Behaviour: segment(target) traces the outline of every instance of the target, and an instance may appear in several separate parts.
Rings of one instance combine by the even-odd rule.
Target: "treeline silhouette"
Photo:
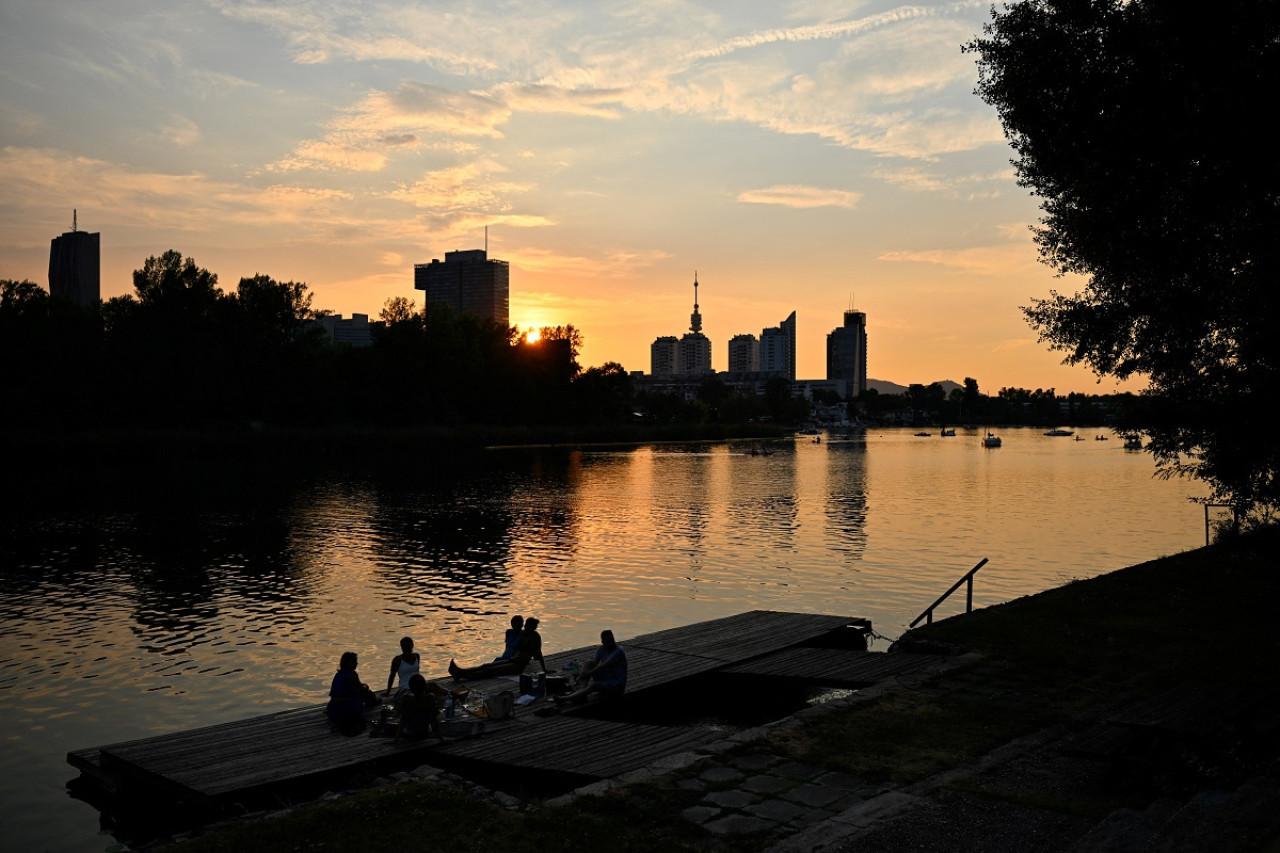
[[[943,424],[1075,425],[1081,426],[1113,425],[1126,428],[1140,411],[1141,399],[1130,393],[1091,395],[1073,392],[1064,396],[1057,394],[1054,388],[1032,390],[1015,387],[1002,387],[995,396],[982,393],[976,379],[965,377],[962,387],[953,387],[949,392],[939,383],[910,385],[905,394],[881,394],[872,389],[861,395],[857,405],[867,417],[878,422],[898,421],[914,425]]]
[[[741,392],[714,375],[703,380],[694,395],[637,391],[628,373],[614,361],[583,370],[577,360],[583,337],[572,325],[543,328],[537,341],[525,340],[516,328],[453,313],[446,305],[418,307],[402,296],[386,300],[369,347],[335,346],[313,321],[328,313],[315,308],[307,284],[259,275],[241,278],[233,292],[219,288],[217,276],[172,250],[149,258],[133,274],[134,292],[86,308],[53,296],[31,281],[0,281],[0,397],[5,403],[4,429],[47,431],[142,428],[200,430],[259,425],[291,427],[434,428],[464,432],[473,427],[492,428],[486,438],[503,441],[502,430],[525,430],[510,440],[723,437],[741,433],[722,429],[743,424],[755,435],[805,421],[811,414],[810,402],[792,396],[791,384],[779,376],[767,380],[760,395]],[[833,395],[814,394],[828,417],[842,413],[881,423],[1101,423],[1115,417],[1120,399],[1074,395],[1061,399],[1051,390],[1002,389],[996,397],[980,393],[975,379],[966,378],[963,388],[912,385],[904,396],[867,393],[848,404]]]
[[[545,328],[536,343],[520,338],[515,328],[454,314],[445,306],[430,305],[418,311],[405,299],[389,301],[371,347],[332,345],[321,328],[307,328],[307,322],[328,312],[315,310],[306,284],[257,275],[241,279],[232,293],[219,288],[217,276],[174,250],[149,259],[133,274],[134,292],[86,308],[56,297],[29,281],[0,281],[0,398],[5,401],[8,427],[67,429],[106,427],[200,428],[246,422],[301,426],[334,425],[382,426],[487,424],[518,425],[619,420],[630,416],[630,378],[617,363],[582,371],[576,359],[582,336],[571,326]]]

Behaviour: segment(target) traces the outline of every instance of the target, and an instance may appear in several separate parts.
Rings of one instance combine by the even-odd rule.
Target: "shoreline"
[[[676,761],[664,773],[639,774],[566,799],[529,803],[506,794],[467,808],[482,808],[495,829],[464,833],[474,844],[556,850],[566,821],[585,827],[580,841],[629,850],[895,850],[941,838],[991,849],[1089,849],[1090,839],[1108,837],[1137,847],[1154,837],[1181,842],[1163,849],[1196,849],[1194,830],[1161,811],[1167,801],[1197,812],[1198,823],[1232,844],[1212,849],[1265,849],[1280,836],[1280,726],[1275,701],[1280,685],[1269,664],[1280,650],[1269,626],[1269,604],[1280,590],[1273,559],[1280,533],[1267,531],[1141,564],[937,622],[910,633],[910,640],[966,649],[949,671],[796,714],[778,724],[732,735],[719,753]],[[1243,691],[1223,707],[1250,720],[1246,727],[1228,729],[1175,778],[1167,771],[1114,782],[1109,762],[1069,758],[1062,745],[1125,707],[1172,689],[1176,693],[1197,676]],[[342,848],[345,836],[335,822],[366,820],[406,801],[433,803],[385,841],[408,844],[428,831],[448,846],[450,812],[471,794],[408,775],[405,780],[205,835],[182,846],[188,850],[285,849],[302,834],[317,833]],[[799,795],[764,796],[755,790],[790,766],[816,768],[805,797],[839,777],[850,800],[838,813],[802,826],[800,818],[781,819],[801,807]],[[1231,625],[1234,654],[1203,642],[1205,626]],[[621,829],[602,816],[631,813],[650,833]]]

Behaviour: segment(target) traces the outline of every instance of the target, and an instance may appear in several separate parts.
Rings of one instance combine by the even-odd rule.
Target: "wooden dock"
[[[425,764],[456,770],[501,773],[517,768],[563,777],[578,784],[619,775],[725,736],[723,730],[700,724],[665,724],[661,721],[602,719],[585,708],[547,717],[533,713],[550,702],[541,700],[519,709],[515,719],[485,721],[482,736],[437,743],[432,740],[397,744],[388,738],[348,737],[330,731],[321,705],[68,753],[68,762],[82,771],[82,778],[115,795],[147,797],[212,815],[227,806],[307,782],[321,782],[338,774],[362,770],[378,773]],[[871,627],[865,620],[841,616],[755,611],[621,640],[630,665],[627,697],[661,698],[663,691],[711,674],[739,677],[802,679],[817,684],[864,685],[927,664],[934,659],[916,655],[873,653],[860,650],[858,638]],[[595,650],[591,646],[547,655],[548,670],[565,670],[572,660],[586,660]],[[467,681],[466,685],[489,694],[515,687],[514,678]]]

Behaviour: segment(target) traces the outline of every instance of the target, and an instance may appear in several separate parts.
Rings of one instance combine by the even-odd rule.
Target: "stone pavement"
[[[932,689],[921,683],[939,670],[867,689],[841,700],[809,708],[786,720],[738,733],[696,752],[669,757],[658,765],[584,788],[561,799],[596,793],[633,782],[658,781],[701,794],[697,803],[683,810],[683,817],[721,838],[742,836],[748,847],[776,853],[898,853],[903,850],[1061,851],[1068,853],[1145,850],[1178,853],[1271,849],[1280,835],[1280,774],[1273,761],[1227,779],[1220,775],[1221,789],[1204,781],[1163,794],[1137,792],[1130,807],[1117,808],[1113,765],[1064,754],[1062,745],[1074,735],[1060,724],[999,746],[982,757],[910,785],[874,782],[804,762],[771,747],[770,735],[804,720],[905,686]],[[954,673],[967,689],[1005,690],[990,673]],[[974,660],[967,655],[945,665],[949,669]]]

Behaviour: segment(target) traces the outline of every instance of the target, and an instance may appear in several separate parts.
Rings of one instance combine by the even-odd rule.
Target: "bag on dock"
[[[514,695],[510,690],[506,690],[485,699],[484,705],[489,719],[505,719],[514,715]]]

